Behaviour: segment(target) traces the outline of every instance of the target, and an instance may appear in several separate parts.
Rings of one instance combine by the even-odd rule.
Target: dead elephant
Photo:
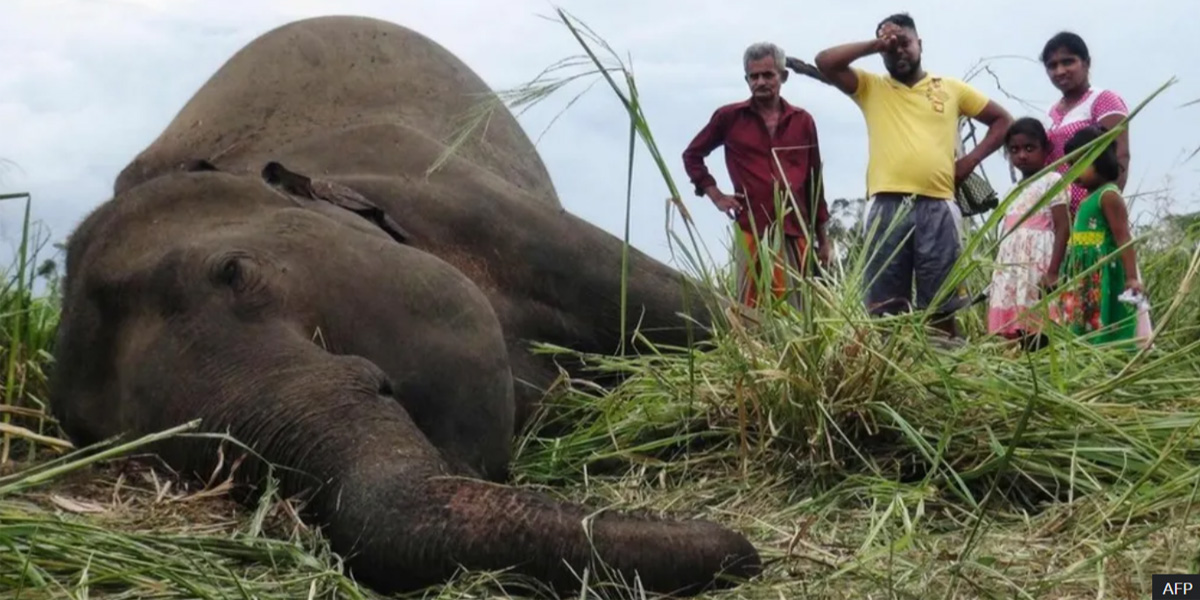
[[[268,32],[234,55],[191,99],[161,135],[118,176],[113,197],[85,219],[71,236],[50,403],[70,438],[83,445],[119,434],[147,434],[199,418],[205,431],[229,432],[277,466],[284,494],[308,493],[307,518],[319,524],[358,579],[381,591],[407,590],[444,581],[458,568],[515,570],[570,591],[595,551],[608,568],[657,592],[693,593],[721,585],[720,576],[750,577],[761,569],[759,556],[745,537],[713,523],[613,514],[596,517],[589,540],[580,522],[592,511],[505,485],[513,438],[557,369],[525,347],[529,341],[551,342],[586,351],[611,352],[618,343],[620,240],[562,210],[538,153],[506,110],[493,115],[485,139],[467,142],[441,171],[425,177],[462,115],[490,89],[453,55],[418,33],[373,19],[340,17],[300,21]],[[658,343],[684,345],[685,287],[675,270],[632,250],[628,314]],[[155,448],[178,471],[207,477],[215,466],[218,452],[211,441],[181,438]],[[265,466],[249,460],[234,473],[247,490],[261,483]],[[697,294],[690,313],[700,327],[708,322]]]

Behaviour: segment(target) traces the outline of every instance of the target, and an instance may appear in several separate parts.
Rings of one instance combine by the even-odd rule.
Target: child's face
[[[1010,138],[1006,149],[1012,164],[1026,176],[1033,175],[1045,166],[1047,154],[1046,150],[1037,139],[1022,133],[1017,133]]]
[[[1094,165],[1089,165],[1084,171],[1080,173],[1076,180],[1077,183],[1084,188],[1090,190],[1095,188],[1102,184],[1101,179],[1095,169]],[[1074,164],[1070,166],[1073,168]]]

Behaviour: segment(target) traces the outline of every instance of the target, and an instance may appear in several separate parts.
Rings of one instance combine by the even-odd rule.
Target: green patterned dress
[[[1088,335],[1088,341],[1097,344],[1131,340],[1135,337],[1137,322],[1137,306],[1119,301],[1118,296],[1124,291],[1126,276],[1124,265],[1119,254],[1113,254],[1118,247],[1103,211],[1101,203],[1101,196],[1109,190],[1120,191],[1114,184],[1107,184],[1088,195],[1079,205],[1072,229],[1060,278],[1063,284],[1070,287],[1061,295],[1063,322],[1076,335]],[[1103,261],[1106,263],[1074,282],[1076,276]]]

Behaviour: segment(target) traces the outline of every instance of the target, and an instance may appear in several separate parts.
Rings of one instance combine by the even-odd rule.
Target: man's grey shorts
[[[960,255],[962,247],[962,217],[955,201],[900,193],[881,193],[876,195],[865,222],[867,265],[864,282],[867,308],[872,315],[893,314],[910,310],[913,305],[914,275],[916,291],[916,307],[921,310],[929,306]],[[970,304],[965,289],[961,288],[945,295],[938,314],[952,313]]]

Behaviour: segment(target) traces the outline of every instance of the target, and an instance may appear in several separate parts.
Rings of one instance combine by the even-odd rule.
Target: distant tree
[[[1145,247],[1152,250],[1164,251],[1171,249],[1186,250],[1190,252],[1200,237],[1200,211],[1181,214],[1169,214],[1163,215],[1147,224],[1135,226],[1133,233],[1144,240]]]
[[[866,203],[865,198],[838,198],[830,201],[830,220],[827,226],[827,232],[829,239],[833,242],[838,260],[844,259],[848,250],[862,243],[863,239],[863,223],[865,216],[864,210]]]

